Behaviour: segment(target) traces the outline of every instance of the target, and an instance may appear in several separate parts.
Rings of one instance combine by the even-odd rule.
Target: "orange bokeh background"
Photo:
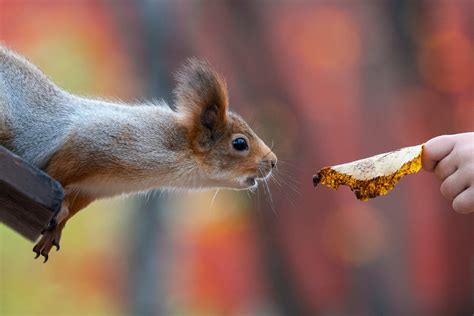
[[[474,310],[474,221],[472,215],[457,215],[439,193],[439,181],[426,172],[404,178],[391,194],[365,203],[356,200],[348,189],[312,188],[312,175],[318,168],[424,142],[437,135],[474,131],[474,47],[472,27],[473,1],[238,1],[122,1],[0,0],[0,41],[34,61],[56,84],[73,93],[123,100],[162,99],[172,102],[173,73],[187,57],[195,56],[209,60],[227,78],[232,109],[242,114],[279,156],[278,181],[270,185],[272,196],[262,187],[257,194],[220,191],[211,207],[212,193],[154,194],[96,202],[73,218],[65,230],[60,253],[54,253],[46,266],[33,260],[32,245],[2,225],[0,229],[0,315],[409,315],[470,315]]]

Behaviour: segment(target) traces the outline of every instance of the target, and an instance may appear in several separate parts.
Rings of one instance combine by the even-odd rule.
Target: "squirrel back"
[[[34,165],[43,168],[50,157],[64,142],[67,129],[71,124],[68,120],[71,104],[66,102],[67,94],[62,91],[55,85],[35,66],[21,56],[0,45],[0,143]]]

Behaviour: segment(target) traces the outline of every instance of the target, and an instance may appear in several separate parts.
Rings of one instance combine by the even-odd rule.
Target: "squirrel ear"
[[[228,106],[228,100],[226,84],[224,80],[219,74],[215,72],[207,62],[198,60],[193,58],[188,60],[180,71],[176,74],[177,86],[174,91],[175,101],[175,105],[177,112],[181,114],[185,125],[198,131],[204,129],[205,134],[209,134],[212,138],[217,131],[225,126]]]

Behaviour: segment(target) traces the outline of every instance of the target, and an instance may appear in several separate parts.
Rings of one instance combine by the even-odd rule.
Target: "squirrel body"
[[[62,229],[69,218],[96,199],[159,188],[186,190],[213,188],[245,189],[256,186],[258,180],[269,176],[276,163],[276,156],[252,130],[240,116],[228,110],[227,90],[224,80],[205,62],[194,59],[189,60],[177,75],[177,86],[174,92],[175,98],[171,107],[164,102],[128,104],[81,97],[62,90],[51,81],[34,65],[18,54],[0,45],[0,144],[47,173],[60,182],[65,189],[66,196],[61,209],[54,222],[45,232],[33,250],[47,260],[49,252],[53,245],[58,248]]]

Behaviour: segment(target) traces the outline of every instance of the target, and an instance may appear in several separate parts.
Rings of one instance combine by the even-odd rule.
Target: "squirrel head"
[[[276,166],[277,158],[270,148],[264,143],[240,116],[230,111],[226,84],[223,78],[206,62],[191,58],[177,74],[177,86],[174,91],[175,101],[175,108],[178,114],[179,123],[185,127],[189,144],[198,165],[201,184],[203,181],[206,187],[222,187],[238,189],[252,188],[258,185],[257,181],[270,176],[272,169]]]

